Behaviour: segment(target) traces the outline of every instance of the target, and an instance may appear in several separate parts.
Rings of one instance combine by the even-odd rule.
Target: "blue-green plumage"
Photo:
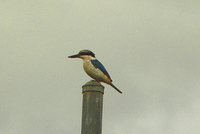
[[[110,77],[110,75],[109,74],[101,62],[100,62],[96,59],[92,60],[91,61],[91,62],[95,68],[97,68],[103,72],[109,79]]]

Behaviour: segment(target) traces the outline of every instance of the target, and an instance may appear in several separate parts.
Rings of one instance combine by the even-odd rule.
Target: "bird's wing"
[[[102,71],[107,77],[111,79],[110,75],[109,74],[101,62],[99,62],[96,58],[95,60],[91,60],[91,62],[94,66],[96,68]]]

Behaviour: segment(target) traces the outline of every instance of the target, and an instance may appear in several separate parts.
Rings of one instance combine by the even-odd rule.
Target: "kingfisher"
[[[83,60],[83,66],[84,70],[88,76],[89,75],[92,78],[98,82],[103,82],[111,86],[115,89],[120,93],[122,93],[122,91],[120,91],[114,84],[113,86],[112,80],[109,74],[101,62],[96,59],[95,55],[92,51],[88,50],[81,50],[79,53],[74,55],[68,56],[68,58],[79,58]]]

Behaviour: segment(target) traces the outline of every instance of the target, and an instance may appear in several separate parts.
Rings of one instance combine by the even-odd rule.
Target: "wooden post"
[[[102,134],[102,119],[103,101],[104,87],[99,83],[93,80],[92,80],[83,85],[82,88],[83,99],[82,106],[82,123],[81,134]]]

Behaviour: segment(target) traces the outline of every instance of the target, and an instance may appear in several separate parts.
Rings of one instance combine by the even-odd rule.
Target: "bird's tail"
[[[122,90],[121,92],[116,86],[111,83],[109,84],[120,93],[122,94]]]

